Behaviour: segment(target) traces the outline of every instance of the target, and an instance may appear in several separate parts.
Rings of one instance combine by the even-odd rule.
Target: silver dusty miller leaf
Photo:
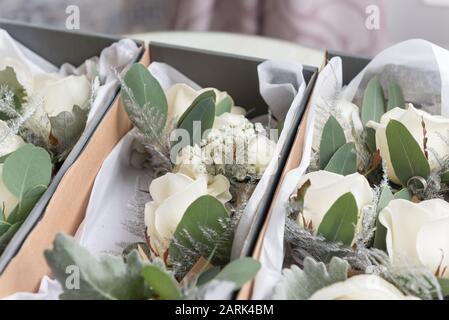
[[[304,261],[304,268],[301,270],[298,266],[294,265],[289,269],[284,269],[282,279],[275,288],[273,298],[275,300],[305,300],[309,298],[317,291],[332,284],[346,280],[349,266],[348,262],[336,257],[332,258],[327,269],[325,264],[321,262],[317,262],[311,258],[307,257]]]

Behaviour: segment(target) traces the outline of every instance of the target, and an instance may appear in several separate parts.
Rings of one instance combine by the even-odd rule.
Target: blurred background
[[[326,48],[365,55],[374,55],[385,47],[402,40],[420,37],[449,49],[449,0],[98,0],[94,1],[88,0],[0,0],[0,17],[18,21],[30,22],[42,25],[65,28],[67,15],[65,11],[68,5],[77,5],[80,13],[80,30],[114,34],[140,34],[141,38],[158,34],[157,41],[171,36],[161,31],[195,31],[195,33],[176,33],[184,42],[199,36],[198,32],[212,31],[217,32],[225,32],[268,37],[284,40],[307,47],[321,49]],[[225,47],[230,36],[226,33],[226,38],[219,34],[215,37],[203,38],[203,46],[213,42],[221,42]],[[248,38],[235,38],[242,43]]]

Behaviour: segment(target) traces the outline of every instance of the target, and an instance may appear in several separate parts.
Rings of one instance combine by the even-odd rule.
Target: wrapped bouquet
[[[449,80],[444,72],[449,55],[446,51],[424,41],[412,40],[394,46],[379,54],[366,67],[346,88],[342,88],[342,61],[339,57],[331,59],[318,77],[308,116],[303,158],[299,167],[290,172],[284,183],[273,214],[263,245],[262,270],[256,281],[254,297],[270,297],[276,299],[441,299],[449,295],[448,224],[449,195],[448,191],[449,121],[447,117],[447,84]],[[275,243],[266,243],[283,222],[284,239],[276,238]],[[283,256],[268,257],[267,253],[274,247],[284,247]],[[282,278],[279,269],[286,266]],[[274,294],[268,293],[270,288],[274,288]]]
[[[63,235],[56,237],[53,250],[48,250],[45,255],[56,281],[44,277],[41,291],[47,298],[148,299],[205,299],[230,298],[230,294],[255,276],[260,267],[260,263],[250,258],[232,258],[231,254],[241,217],[250,214],[251,202],[257,201],[254,195],[263,196],[267,186],[260,183],[276,169],[277,158],[286,138],[285,134],[278,139],[278,123],[283,123],[283,132],[289,132],[294,124],[292,117],[298,110],[305,87],[301,68],[288,69],[282,64],[266,62],[258,66],[262,87],[272,91],[264,97],[270,97],[287,87],[290,94],[287,98],[274,99],[273,116],[269,113],[252,121],[246,117],[247,111],[236,105],[229,94],[214,88],[202,88],[165,63],[153,62],[148,69],[140,64],[133,65],[122,79],[122,101],[133,126],[105,160],[94,184],[85,218],[74,239]],[[294,84],[267,84],[273,73],[293,72],[298,79]],[[70,279],[66,271],[73,266],[77,269],[79,286],[66,284]],[[285,110],[279,108],[282,99]]]
[[[118,85],[114,70],[106,67],[112,62],[118,70],[135,59],[138,49],[135,43],[129,40],[124,40],[105,49],[101,56],[88,60],[81,66],[77,68],[67,64],[57,68],[10,37],[6,31],[0,30],[1,45],[0,50],[0,254],[7,245],[45,191],[56,173],[84,131],[89,119],[104,105],[109,104],[114,94],[113,87]],[[111,59],[110,54],[122,51],[115,58]]]

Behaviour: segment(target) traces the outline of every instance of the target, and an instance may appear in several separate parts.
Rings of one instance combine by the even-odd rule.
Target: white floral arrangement
[[[60,298],[103,299],[203,299],[216,289],[232,292],[237,290],[254,277],[260,268],[260,263],[250,258],[243,258],[231,261],[231,250],[236,226],[254,189],[276,152],[276,142],[271,139],[268,128],[259,123],[252,123],[245,116],[245,109],[238,107],[227,93],[211,88],[195,90],[187,85],[178,83],[164,90],[156,78],[142,64],[134,64],[122,79],[122,97],[125,109],[134,126],[131,160],[132,166],[145,169],[149,178],[148,189],[142,189],[139,184],[135,198],[140,200],[130,207],[134,216],[141,217],[145,226],[145,242],[134,243],[126,247],[121,257],[104,255],[99,261],[72,238],[60,235],[55,240],[53,249],[46,252],[47,261],[56,279],[63,285],[66,277],[64,270],[69,265],[79,265],[83,275],[83,288],[74,291],[66,288]],[[101,272],[104,264],[124,271],[116,274],[109,274],[106,280]],[[110,283],[121,283],[119,287]]]
[[[97,78],[89,80],[85,75],[61,77],[50,73],[33,74],[27,65],[16,59],[2,55],[0,59],[0,217],[0,254],[24,221],[49,184],[53,175],[70,151],[84,130],[90,105],[94,97]]]
[[[291,195],[287,213],[284,237],[286,248],[283,277],[274,290],[274,299],[441,299],[449,295],[449,202],[449,161],[449,118],[430,114],[407,102],[399,85],[393,82],[386,88],[382,87],[378,78],[374,76],[367,84],[360,109],[357,105],[338,97],[332,100],[318,99],[316,114],[318,119],[314,124],[312,146],[312,155],[308,171],[298,182],[296,192]]]

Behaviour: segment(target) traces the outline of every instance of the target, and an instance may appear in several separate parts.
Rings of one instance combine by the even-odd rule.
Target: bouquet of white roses
[[[117,52],[126,49],[126,57],[122,52],[115,58],[119,69],[133,60],[139,48],[129,39],[105,49],[100,58],[96,57],[86,61],[83,65],[77,68],[66,64],[59,69],[24,47],[9,36],[6,31],[0,30],[1,45],[0,50],[0,255],[47,188],[51,180],[84,131],[88,120],[101,105],[106,105],[112,97],[114,85],[119,85],[113,70],[97,70],[113,62],[108,56],[112,52]],[[100,99],[95,97],[99,91]]]
[[[236,227],[269,167],[276,163],[278,148],[276,144],[276,120],[285,120],[284,129],[292,125],[291,117],[273,119],[269,114],[260,122],[251,122],[245,116],[246,110],[235,105],[233,99],[226,93],[213,88],[202,89],[168,65],[154,62],[148,69],[137,63],[127,72],[122,82],[122,95],[125,108],[134,127],[120,142],[104,162],[95,182],[85,219],[74,240],[61,235],[55,240],[53,250],[47,251],[46,256],[54,276],[63,287],[61,298],[164,299],[187,298],[210,298],[225,297],[254,277],[259,269],[259,263],[249,258],[230,260]],[[82,285],[78,291],[66,286],[67,275],[64,271],[73,264],[80,268]],[[124,271],[110,274],[106,280],[102,271],[105,267]],[[304,84],[299,92],[295,91],[293,97],[297,96],[292,112],[298,107]],[[120,290],[111,283],[120,283]],[[261,66],[273,68],[270,63]]]
[[[438,114],[447,114],[444,84],[449,81],[442,71],[444,67],[434,62],[449,58],[449,54],[426,42],[410,41],[395,46],[380,54],[342,91],[340,58],[333,58],[320,74],[312,101],[308,123],[309,133],[313,132],[302,163],[291,175],[296,181],[295,189],[286,202],[284,237],[285,253],[283,264],[287,267],[281,280],[275,287],[273,299],[427,299],[442,298],[448,295],[448,227],[449,191],[447,178],[449,150],[449,119]],[[256,282],[256,286],[263,292],[263,284]]]

